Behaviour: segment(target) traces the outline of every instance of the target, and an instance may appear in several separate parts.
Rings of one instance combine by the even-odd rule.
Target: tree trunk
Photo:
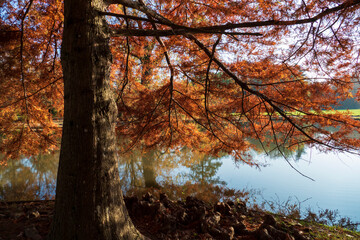
[[[63,130],[57,183],[55,213],[49,239],[67,240],[72,239],[82,240],[125,239],[143,239],[142,235],[136,230],[129,217],[123,200],[116,158],[116,147],[115,126],[117,110],[109,80],[111,61],[111,53],[109,47],[109,40],[108,27],[104,17],[98,15],[97,10],[103,11],[106,6],[102,0],[64,0],[64,28],[61,57],[64,77],[64,101],[65,106]]]

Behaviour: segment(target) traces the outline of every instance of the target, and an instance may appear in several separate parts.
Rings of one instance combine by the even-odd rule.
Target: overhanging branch
[[[136,20],[147,21],[151,21],[154,23],[170,26],[174,31],[178,30],[183,31],[187,30],[189,34],[190,33],[208,33],[212,34],[215,32],[219,33],[223,33],[227,30],[233,30],[239,28],[249,28],[271,26],[286,26],[306,24],[309,23],[313,23],[322,18],[328,15],[360,4],[360,0],[349,0],[344,2],[344,3],[332,8],[329,8],[319,13],[313,17],[309,17],[304,19],[286,20],[285,21],[279,20],[272,20],[251,22],[235,23],[230,23],[223,25],[217,25],[204,27],[194,28],[179,25],[174,23],[170,20],[159,14],[145,5],[140,2],[131,0],[109,0],[108,3],[111,4],[121,4],[124,6],[132,8],[144,13],[152,18],[151,20],[144,18],[131,16],[127,16],[127,18]],[[178,35],[182,34],[170,34],[170,30],[161,30],[169,32],[164,32],[165,35],[161,35],[159,32],[154,35],[134,35],[137,36],[161,36]],[[110,13],[102,13],[100,14],[112,16],[116,15],[119,17],[125,17],[120,14]],[[139,34],[141,33],[134,32],[134,34]],[[125,34],[120,31],[120,34]]]
[[[184,35],[189,33],[196,34],[219,34],[234,35],[232,36],[239,35],[257,36],[261,36],[263,35],[259,33],[243,32],[227,32],[221,31],[203,30],[198,28],[195,28],[191,29],[181,29],[163,30],[141,29],[113,29],[112,32],[112,36],[116,37],[119,36],[138,36],[136,37],[145,36],[162,37],[180,35]]]

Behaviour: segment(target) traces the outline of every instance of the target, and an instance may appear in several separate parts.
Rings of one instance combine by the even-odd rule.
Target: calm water
[[[266,156],[262,154],[252,153],[254,159],[269,165],[258,170],[245,165],[235,164],[232,158],[226,155],[220,158],[215,158],[185,150],[164,154],[154,151],[143,154],[137,153],[121,157],[119,168],[125,191],[131,187],[157,186],[167,184],[173,184],[180,186],[186,183],[206,182],[235,189],[254,189],[262,191],[258,199],[279,202],[285,202],[290,198],[295,202],[300,202],[303,209],[310,207],[314,210],[323,209],[338,209],[341,216],[348,216],[354,221],[360,222],[360,156],[330,153],[326,154],[313,149],[303,149],[300,151],[290,154],[291,162],[299,171],[315,180],[311,180],[302,176],[292,169],[284,159],[273,156]],[[57,166],[59,157],[57,153],[9,161],[7,166],[0,166],[0,200],[27,200],[53,198],[54,196]]]
[[[356,221],[360,222],[360,157],[343,154],[327,154],[309,149],[302,155],[302,159],[292,164],[300,171],[304,174],[314,179],[315,181],[310,180],[302,176],[291,169],[288,163],[282,159],[270,159],[262,156],[263,162],[268,161],[271,165],[261,169],[261,171],[245,166],[234,168],[232,160],[227,157],[223,157],[223,164],[218,173],[227,184],[228,187],[235,188],[243,186],[262,190],[262,194],[266,200],[276,200],[285,201],[290,197],[296,201],[304,201],[301,206],[304,208],[310,207],[314,210],[320,209],[326,209],[339,210],[340,215],[347,216]]]

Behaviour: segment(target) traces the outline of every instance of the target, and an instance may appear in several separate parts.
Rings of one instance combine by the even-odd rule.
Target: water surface
[[[349,217],[354,221],[360,222],[360,157],[355,155],[328,153],[321,153],[315,149],[303,148],[298,151],[288,154],[291,163],[297,170],[315,180],[315,182],[299,174],[281,157],[267,155],[252,152],[253,157],[262,163],[269,164],[260,170],[246,165],[234,164],[234,160],[229,155],[216,158],[185,149],[164,154],[159,151],[153,151],[142,153],[138,151],[121,157],[119,167],[124,190],[131,188],[156,187],[173,184],[181,187],[187,183],[206,183],[205,188],[211,184],[240,190],[247,189],[261,190],[261,195],[257,199],[281,203],[286,202],[290,197],[294,203],[301,203],[302,209],[310,208],[314,210],[323,209],[339,210],[340,215]],[[7,166],[0,166],[0,200],[26,200],[54,198],[57,168],[59,155],[55,153],[14,160],[10,160]],[[195,187],[191,191],[201,191]]]

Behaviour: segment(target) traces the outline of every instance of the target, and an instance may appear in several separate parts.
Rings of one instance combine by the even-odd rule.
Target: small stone
[[[28,214],[28,218],[36,218],[40,217],[40,213],[37,211],[30,211]]]

